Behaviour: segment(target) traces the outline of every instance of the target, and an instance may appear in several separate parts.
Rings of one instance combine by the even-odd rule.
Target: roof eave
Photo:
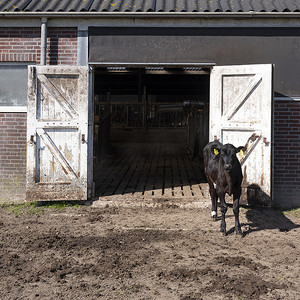
[[[253,17],[262,18],[300,18],[300,12],[254,12],[249,12],[1,12],[0,17],[11,18],[39,18],[43,17],[52,18],[249,18]]]

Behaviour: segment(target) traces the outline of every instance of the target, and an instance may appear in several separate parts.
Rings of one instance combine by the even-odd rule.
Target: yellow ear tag
[[[214,149],[214,154],[217,155],[219,154],[219,151],[216,149]]]
[[[239,153],[239,154],[241,158],[244,154],[243,150],[240,150]]]

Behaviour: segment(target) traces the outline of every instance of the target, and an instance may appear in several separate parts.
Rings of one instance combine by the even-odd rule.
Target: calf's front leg
[[[240,188],[233,192],[234,201],[233,204],[233,210],[235,217],[235,226],[236,234],[238,235],[242,235],[241,224],[240,226],[239,217],[239,202],[241,193],[241,189]]]
[[[223,191],[219,190],[217,192],[221,202],[221,221],[220,230],[225,236],[226,234],[226,228],[225,215],[227,211],[227,205],[225,201],[225,193]]]
[[[209,191],[211,198],[212,207],[211,208],[211,217],[215,222],[217,218],[217,202],[218,198],[216,190],[212,181],[210,180],[208,180],[209,187]]]

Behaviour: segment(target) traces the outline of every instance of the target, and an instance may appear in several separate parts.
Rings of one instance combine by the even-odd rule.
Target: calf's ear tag
[[[219,151],[216,149],[214,149],[214,154],[217,155],[219,154]]]
[[[242,157],[244,154],[243,150],[240,150],[239,153],[240,156]]]

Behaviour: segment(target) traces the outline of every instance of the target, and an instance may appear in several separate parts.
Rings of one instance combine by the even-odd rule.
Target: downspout
[[[88,27],[86,26],[78,26],[77,46],[77,65],[80,66],[84,66],[88,65]]]
[[[41,30],[41,46],[40,65],[46,65],[46,60],[47,42],[47,18],[42,17]]]

